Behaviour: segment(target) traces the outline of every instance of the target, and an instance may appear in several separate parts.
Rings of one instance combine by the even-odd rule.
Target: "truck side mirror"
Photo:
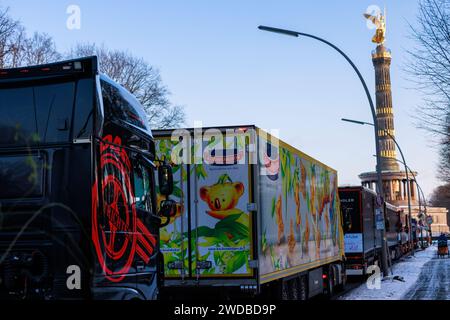
[[[159,216],[165,219],[160,223],[160,228],[167,226],[170,222],[171,218],[175,216],[176,214],[176,203],[172,200],[165,200],[161,202],[160,207]]]
[[[166,163],[162,164],[158,167],[158,180],[159,190],[160,194],[167,197],[173,193],[173,173],[172,168],[169,164]]]

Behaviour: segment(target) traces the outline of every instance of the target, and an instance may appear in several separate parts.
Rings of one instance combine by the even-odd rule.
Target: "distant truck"
[[[353,186],[349,187],[339,187],[339,195],[344,224],[344,235],[346,263],[346,273],[351,276],[354,275],[367,276],[367,267],[374,264],[378,265],[381,257],[382,243],[382,231],[377,229],[376,220],[376,193],[370,189],[360,186]]]
[[[325,293],[329,295],[345,285],[346,278],[344,270],[344,238],[337,184],[337,172],[284,142],[275,139],[260,128],[251,125],[196,129],[154,130],[157,158],[172,161],[175,187],[172,198],[177,204],[177,213],[160,232],[160,249],[164,257],[165,278],[163,288],[168,296],[184,292],[184,298],[191,297],[196,292],[219,292],[222,297],[232,297],[244,295],[258,295],[292,300],[303,299]]]
[[[393,205],[389,203],[385,202],[386,228],[386,235],[390,256],[391,254],[391,259],[396,260],[411,250],[412,246],[409,240],[409,220],[407,215],[402,208]]]
[[[159,251],[159,231],[163,212],[165,218],[174,212],[170,201],[163,202],[160,211],[156,210],[155,178],[158,164],[159,192],[166,198],[171,192],[171,166],[156,162],[154,139],[143,109],[135,97],[118,84],[99,72],[96,56],[44,65],[0,70],[0,299],[157,299],[163,273]]]

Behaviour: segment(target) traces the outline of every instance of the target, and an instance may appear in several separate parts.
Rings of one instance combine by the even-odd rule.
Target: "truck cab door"
[[[156,299],[158,291],[157,285],[158,279],[158,253],[159,249],[158,238],[160,219],[157,215],[153,196],[154,176],[153,168],[148,164],[141,160],[135,159],[133,165],[133,178],[134,196],[136,212],[136,243],[134,259],[134,264],[136,272],[136,281],[137,289],[145,295],[146,299]]]
[[[101,151],[98,172],[98,176],[93,193],[93,228],[92,237],[98,260],[97,267],[97,285],[101,287],[112,283],[123,286],[135,286],[134,278],[136,271],[133,262],[133,241],[135,225],[135,219],[134,200],[132,196],[131,169],[126,164],[128,160],[128,153],[121,152],[122,148],[111,146],[112,137],[111,136],[99,145]],[[116,138],[115,143],[120,144],[120,140]]]

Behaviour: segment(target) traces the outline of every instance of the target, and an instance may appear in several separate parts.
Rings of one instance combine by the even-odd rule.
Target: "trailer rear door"
[[[227,136],[223,135],[222,142],[218,137],[218,131],[211,133],[204,132],[202,141],[194,139],[191,131],[190,139],[191,153],[198,156],[192,158],[190,164],[174,167],[175,192],[171,198],[179,203],[179,214],[168,226],[161,230],[161,250],[165,257],[165,272],[167,277],[199,279],[210,278],[218,278],[253,277],[253,270],[250,265],[253,258],[253,223],[250,210],[253,202],[252,177],[252,168],[248,160],[248,145],[251,133],[231,133],[235,129],[231,129]],[[163,137],[156,135],[158,156],[173,156],[179,142],[170,141],[170,136]]]
[[[346,226],[345,234],[344,236],[345,252],[346,256],[361,255],[364,251],[363,235],[364,229],[363,231],[364,226],[362,220],[361,189],[357,188],[353,189],[340,188],[339,193],[341,208]]]

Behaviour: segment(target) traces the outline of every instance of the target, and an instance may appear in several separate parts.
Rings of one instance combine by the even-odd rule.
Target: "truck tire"
[[[343,271],[343,274],[341,275],[342,279],[341,282],[342,280],[341,284],[340,284],[335,288],[340,292],[346,291],[345,290],[345,289],[347,281],[347,276],[345,271],[345,267],[342,271]]]
[[[334,292],[334,278],[333,269],[331,265],[328,269],[327,276],[327,284],[326,295],[329,299],[330,298],[333,296]]]

